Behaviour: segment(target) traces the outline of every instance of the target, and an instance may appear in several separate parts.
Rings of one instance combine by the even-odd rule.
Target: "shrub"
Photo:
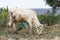
[[[51,13],[49,13],[42,15],[38,15],[38,19],[39,19],[41,23],[46,24],[49,26],[49,25],[53,25],[57,23],[59,18],[57,17],[59,16]]]
[[[0,27],[5,27],[7,22],[7,18],[8,16],[7,17],[8,13],[8,10],[6,9],[2,9],[2,11],[0,13]]]

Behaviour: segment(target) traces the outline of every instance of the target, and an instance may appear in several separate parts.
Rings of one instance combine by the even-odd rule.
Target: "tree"
[[[46,3],[52,7],[52,12],[55,13],[56,13],[56,8],[59,7],[60,7],[60,0],[46,0]]]

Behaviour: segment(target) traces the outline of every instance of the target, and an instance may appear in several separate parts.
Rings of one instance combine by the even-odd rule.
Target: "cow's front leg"
[[[32,25],[32,21],[30,20],[29,19],[28,24],[29,26],[27,31],[28,33],[29,29],[30,27],[30,31],[31,29],[33,34],[34,34],[34,31]]]

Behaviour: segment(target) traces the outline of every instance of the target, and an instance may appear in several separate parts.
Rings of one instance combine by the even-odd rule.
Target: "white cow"
[[[7,24],[11,27],[12,25],[15,32],[16,31],[15,22],[18,22],[20,24],[23,22],[29,23],[28,24],[31,29],[34,27],[36,27],[38,35],[39,34],[41,34],[43,29],[43,25],[41,24],[40,23],[37,17],[37,15],[35,11],[27,9],[21,9],[17,8],[15,9],[10,9],[9,12],[9,23]]]

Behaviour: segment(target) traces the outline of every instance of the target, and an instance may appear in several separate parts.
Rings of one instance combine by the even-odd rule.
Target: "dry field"
[[[18,30],[18,34],[8,34],[8,33],[5,35],[0,35],[0,40],[60,40],[60,24],[57,24],[53,26],[48,26],[44,25],[44,27],[43,34],[40,35],[36,34],[36,30],[34,28],[35,34],[32,34],[31,30],[30,29],[28,34],[27,35],[25,29],[20,30],[19,32]],[[3,31],[2,33],[4,33]]]

